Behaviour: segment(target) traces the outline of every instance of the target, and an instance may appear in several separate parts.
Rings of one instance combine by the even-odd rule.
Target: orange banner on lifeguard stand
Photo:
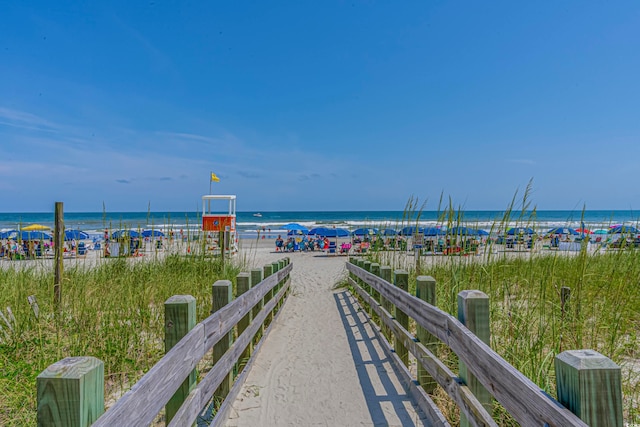
[[[204,215],[202,218],[202,231],[235,231],[235,216],[223,215]]]

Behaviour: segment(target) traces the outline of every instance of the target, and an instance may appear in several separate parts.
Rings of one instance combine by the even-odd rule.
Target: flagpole
[[[212,181],[211,176],[212,176],[212,172],[210,172],[210,178],[209,193],[211,196],[212,192],[211,194],[212,189],[211,185]]]

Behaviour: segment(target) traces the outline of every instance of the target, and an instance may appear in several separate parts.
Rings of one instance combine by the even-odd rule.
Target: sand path
[[[247,377],[246,381],[231,410],[228,426],[370,426],[389,425],[407,426],[424,425],[420,414],[407,396],[366,321],[344,289],[334,290],[334,286],[345,274],[346,258],[321,256],[311,253],[297,253],[289,255],[293,263],[292,280],[292,292]],[[255,262],[259,265],[281,258],[282,254],[260,251]]]

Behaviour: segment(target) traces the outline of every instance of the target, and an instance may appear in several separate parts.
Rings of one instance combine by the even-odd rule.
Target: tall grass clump
[[[192,294],[197,300],[197,320],[201,321],[209,315],[211,302],[211,285],[218,279],[234,279],[240,268],[228,263],[224,265],[217,260],[200,256],[169,255],[165,259],[140,262],[115,258],[92,269],[72,268],[65,269],[62,287],[62,302],[58,316],[54,312],[52,293],[53,274],[43,269],[31,270],[0,269],[0,306],[6,318],[7,306],[12,314],[6,323],[0,319],[0,364],[2,371],[0,378],[0,425],[34,425],[36,413],[36,376],[49,365],[67,356],[93,356],[105,362],[105,396],[114,398],[128,389],[164,355],[164,302],[173,295]],[[28,302],[30,295],[35,295],[39,307],[38,316]]]

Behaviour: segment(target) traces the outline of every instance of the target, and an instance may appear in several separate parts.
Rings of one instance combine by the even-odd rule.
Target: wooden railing
[[[191,426],[212,401],[221,402],[210,425],[219,425],[226,422],[231,404],[241,387],[254,355],[268,333],[273,319],[289,294],[289,275],[293,266],[287,257],[278,261],[237,276],[237,298],[232,300],[232,285],[230,280],[218,280],[212,287],[212,314],[199,324],[195,323],[195,298],[188,295],[173,296],[165,302],[165,356],[108,410],[104,412],[104,363],[93,357],[70,357],[53,364],[40,374],[37,379],[38,399],[38,426],[139,426],[152,424],[165,406],[165,422],[170,426]],[[196,368],[205,354],[212,349],[214,364],[200,382],[196,384]],[[234,370],[239,374],[234,379]]]
[[[479,291],[463,291],[458,294],[458,319],[435,307],[435,280],[427,276],[418,276],[415,296],[408,293],[408,272],[401,270],[392,271],[390,267],[352,257],[347,264],[349,281],[369,315],[369,319],[379,318],[380,329],[374,328],[381,340],[393,349],[392,358],[410,378],[406,383],[423,409],[434,421],[434,425],[449,425],[429,395],[439,384],[460,409],[462,426],[494,426],[492,398],[496,399],[517,422],[525,426],[623,426],[620,367],[604,356],[593,350],[565,351],[555,358],[556,381],[558,400],[556,400],[508,363],[489,346],[489,303],[487,295]],[[449,347],[458,357],[460,363],[458,376],[436,357],[439,340]],[[417,359],[418,374],[413,377],[409,370],[409,352]],[[417,337],[409,333],[409,317],[415,321]]]

